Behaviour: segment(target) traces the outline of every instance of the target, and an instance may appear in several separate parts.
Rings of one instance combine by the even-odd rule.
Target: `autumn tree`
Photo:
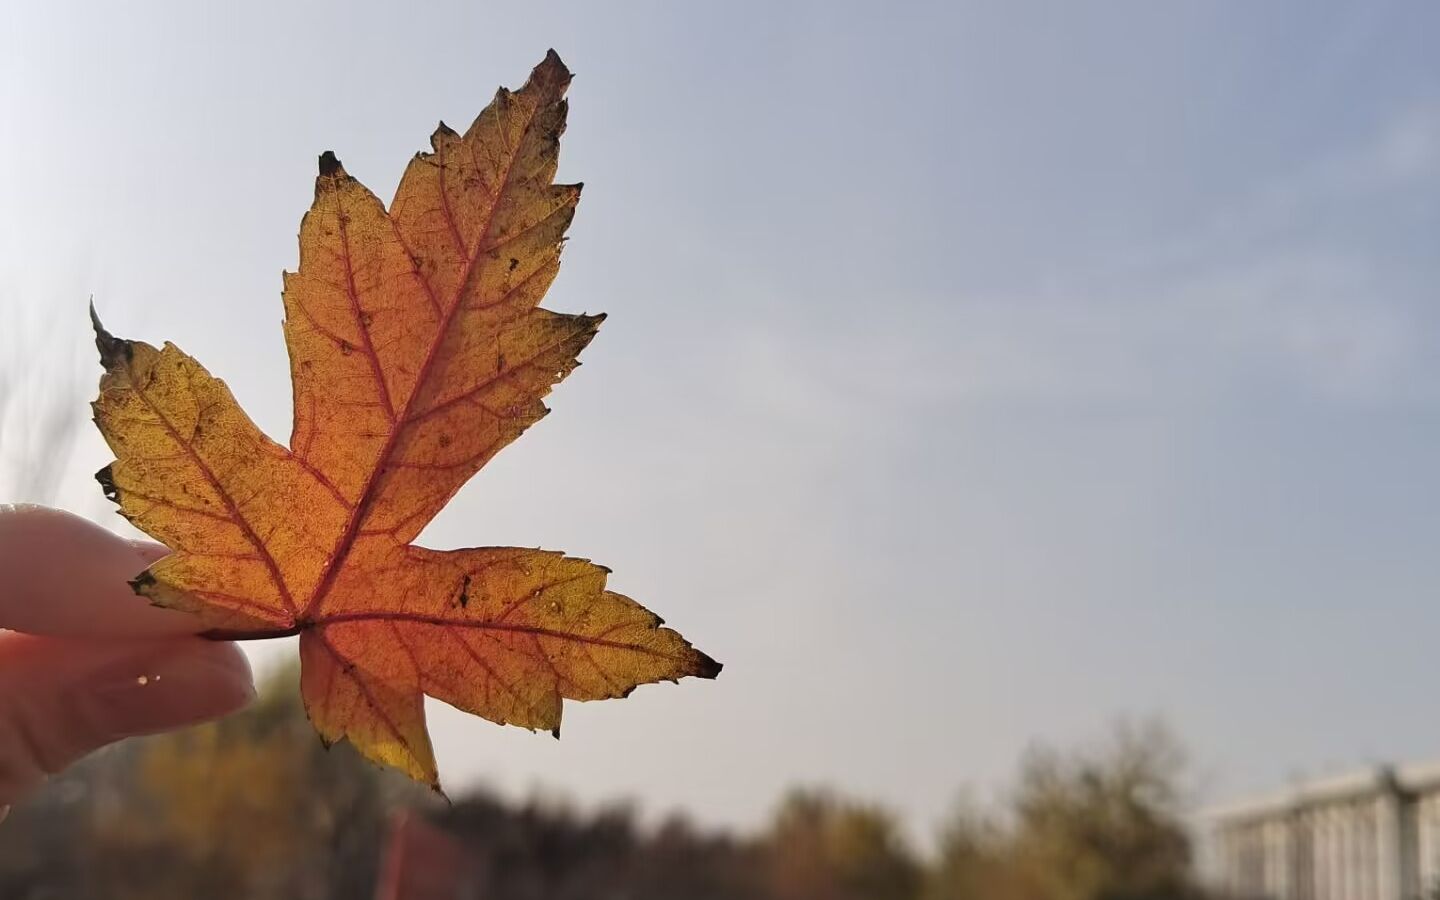
[[[766,839],[774,895],[782,900],[823,897],[838,900],[902,900],[917,896],[921,881],[921,866],[904,840],[893,816],[881,807],[843,798],[830,791],[796,790],[783,799]]]
[[[301,705],[295,666],[273,673],[250,708],[226,719],[158,737],[128,741],[96,754],[15,810],[0,846],[0,895],[9,898],[86,897],[98,900],[191,900],[260,900],[281,897],[303,900],[335,900],[370,897],[387,811],[399,802],[424,802],[424,791],[399,776],[383,772],[343,745],[327,753],[306,720]]]
[[[751,842],[724,835],[700,832],[680,818],[672,818],[655,831],[641,827],[629,806],[611,805],[587,816],[566,805],[534,799],[518,807],[481,793],[461,800],[430,818],[462,852],[451,883],[468,886],[474,896],[526,900],[591,900],[604,897],[631,900],[765,900],[768,896],[763,878],[762,851]]]
[[[1032,875],[1020,866],[1013,852],[1013,835],[967,795],[959,802],[938,835],[937,855],[928,875],[924,894],[925,900],[1038,900],[1042,895]]]
[[[307,722],[300,701],[297,666],[276,671],[263,687],[261,699],[243,714],[145,742],[136,764],[136,778],[144,794],[125,809],[104,833],[106,839],[165,847],[172,866],[193,874],[196,889],[182,896],[219,896],[323,898],[353,896],[373,880],[374,850],[380,839],[386,810],[401,798],[420,793],[380,772],[348,747],[324,748]]]
[[[1192,869],[1190,840],[1181,817],[1184,756],[1176,740],[1162,725],[1152,722],[1139,725],[1121,724],[1107,746],[1096,752],[1063,753],[1047,747],[1034,748],[1023,760],[1016,789],[999,825],[964,806],[942,835],[940,857],[927,892],[933,900],[968,900],[972,898],[1028,900],[1177,900],[1199,896]]]
[[[1180,817],[1182,798],[1178,780],[1184,764],[1183,752],[1170,732],[1156,723],[1120,726],[1108,748],[1100,753],[1068,755],[1044,748],[1033,751],[1023,762],[1015,809],[1017,815],[1016,852],[1022,863],[1047,881],[1048,893],[1057,900],[1172,900],[1192,895],[1190,840]]]

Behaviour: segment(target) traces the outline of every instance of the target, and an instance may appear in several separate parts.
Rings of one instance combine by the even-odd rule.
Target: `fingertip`
[[[235,645],[187,636],[148,640],[108,641],[46,637],[9,633],[0,635],[0,804],[13,802],[50,776],[103,745],[128,737],[176,729],[236,712],[256,696],[248,661]]]
[[[254,699],[255,691],[250,665],[244,654],[232,643],[208,641],[193,637],[163,642],[119,658],[88,673],[69,690],[76,703],[89,710],[82,718],[96,725],[96,731],[108,741],[173,729],[234,713]]]
[[[255,699],[257,695],[252,667],[247,656],[235,642],[195,638],[196,642],[208,649],[211,656],[210,662],[214,668],[217,686],[223,689],[222,693],[233,697],[231,712],[244,706]]]
[[[193,633],[199,626],[198,620],[182,613],[159,609],[136,595],[127,583],[167,551],[159,545],[125,539],[84,518],[59,509],[23,504],[0,506],[0,627],[32,634],[62,636],[144,637]]]
[[[162,544],[144,540],[130,540],[129,542],[139,558],[144,561],[147,567],[170,554],[170,549]]]

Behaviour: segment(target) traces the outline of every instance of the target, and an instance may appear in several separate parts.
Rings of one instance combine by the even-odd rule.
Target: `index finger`
[[[126,540],[83,518],[58,509],[23,504],[0,506],[0,628],[42,635],[77,637],[150,637],[193,633],[199,629],[198,617],[152,606],[148,600],[135,594],[128,582],[167,552],[163,546]]]

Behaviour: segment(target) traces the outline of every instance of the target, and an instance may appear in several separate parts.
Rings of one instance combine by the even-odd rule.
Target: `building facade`
[[[1303,783],[1282,794],[1232,805],[1211,812],[1212,850],[1220,886],[1238,900],[1440,900],[1440,763],[1396,767],[1382,766],[1341,777]]]

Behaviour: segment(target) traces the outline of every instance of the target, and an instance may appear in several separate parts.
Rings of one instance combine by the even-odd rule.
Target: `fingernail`
[[[233,646],[194,639],[150,645],[129,658],[108,664],[92,673],[77,688],[76,702],[87,711],[87,720],[110,740],[173,729],[233,713],[256,696],[247,663]]]

